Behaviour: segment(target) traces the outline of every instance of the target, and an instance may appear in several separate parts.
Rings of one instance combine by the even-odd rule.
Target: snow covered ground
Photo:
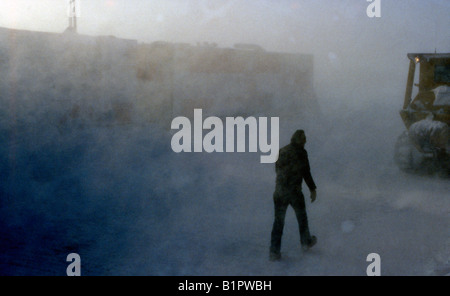
[[[392,160],[395,139],[403,129],[396,110],[392,106],[374,105],[344,114],[327,114],[320,118],[285,123],[281,117],[280,146],[285,145],[296,128],[306,129],[312,173],[318,186],[318,200],[314,203],[306,202],[311,230],[318,238],[318,244],[306,254],[301,251],[296,221],[292,209],[288,210],[282,245],[283,260],[270,263],[268,256],[270,233],[273,220],[272,196],[275,178],[274,165],[260,164],[259,153],[177,154],[171,151],[170,142],[173,132],[166,126],[155,124],[132,124],[105,126],[69,123],[62,127],[55,126],[47,116],[35,117],[35,121],[10,121],[6,115],[0,124],[0,275],[66,275],[66,256],[74,251],[81,256],[81,275],[366,275],[366,256],[372,252],[381,255],[381,275],[445,275],[450,273],[450,181],[439,177],[408,175],[398,170]]]

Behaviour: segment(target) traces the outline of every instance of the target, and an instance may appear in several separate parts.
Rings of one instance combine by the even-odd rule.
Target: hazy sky
[[[345,81],[348,88],[338,95],[351,96],[360,96],[352,89],[360,85],[370,86],[370,80],[380,77],[393,84],[384,86],[399,89],[399,83],[404,84],[407,52],[450,52],[450,0],[381,0],[381,18],[369,18],[365,12],[370,3],[366,0],[150,0],[79,0],[80,16],[78,22],[78,33],[90,35],[112,35],[122,38],[136,39],[142,42],[150,42],[160,40],[174,42],[214,42],[221,46],[231,46],[235,43],[256,43],[268,50],[307,53],[313,53],[315,57],[316,72],[321,74],[316,79],[316,84],[320,83],[320,79],[326,79],[331,88],[343,90],[339,85]],[[0,0],[0,27],[56,32],[63,32],[68,26],[67,12],[68,0]]]
[[[114,35],[118,37],[137,39],[148,42],[155,40],[198,42],[206,41],[227,44],[244,41],[262,43],[266,46],[282,48],[281,43],[289,50],[300,49],[325,38],[327,42],[336,43],[341,38],[370,38],[367,34],[379,37],[403,39],[412,32],[416,32],[419,39],[425,34],[431,35],[427,38],[434,43],[429,48],[440,47],[444,50],[450,50],[450,0],[381,0],[381,19],[369,19],[366,14],[366,8],[370,3],[365,0],[168,0],[78,0],[80,9],[79,28],[80,33],[96,35]],[[68,25],[67,14],[68,0],[0,0],[0,26],[4,27],[54,32],[62,32]],[[421,43],[420,39],[411,43]]]

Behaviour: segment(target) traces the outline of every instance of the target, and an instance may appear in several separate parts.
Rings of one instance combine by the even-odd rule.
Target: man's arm
[[[306,150],[305,151],[304,158],[303,160],[305,165],[303,171],[303,178],[309,189],[311,194],[311,202],[314,202],[316,198],[316,188],[317,188],[313,179],[310,171],[310,167],[308,157]]]
[[[307,153],[305,150],[303,162],[304,163],[303,172],[303,178],[305,181],[305,182],[310,190],[311,191],[315,191],[316,187],[317,188],[313,179],[310,171],[310,167]]]

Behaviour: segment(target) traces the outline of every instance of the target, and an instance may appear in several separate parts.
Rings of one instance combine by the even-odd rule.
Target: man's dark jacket
[[[300,190],[303,179],[311,191],[315,190],[316,186],[311,175],[307,151],[302,147],[297,146],[292,142],[280,150],[278,159],[275,166],[277,175],[276,182],[277,187],[279,186],[286,190]]]

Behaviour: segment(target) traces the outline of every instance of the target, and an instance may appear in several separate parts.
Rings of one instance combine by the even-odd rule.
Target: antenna
[[[435,17],[434,24],[434,39],[435,51],[435,55],[437,52],[438,43],[437,30],[437,20]]]
[[[75,32],[76,34],[77,30],[77,19],[76,4],[76,0],[69,0],[69,9],[68,13],[69,17],[69,24],[68,31]]]

